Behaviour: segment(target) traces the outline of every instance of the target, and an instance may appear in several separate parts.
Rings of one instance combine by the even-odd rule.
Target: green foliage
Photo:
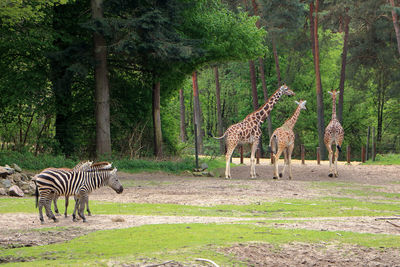
[[[71,168],[75,166],[79,161],[79,160],[68,159],[61,155],[54,156],[50,154],[40,154],[37,156],[29,152],[4,151],[0,151],[0,165],[3,166],[6,164],[12,165],[10,164],[15,163],[24,169],[33,170],[41,170],[50,167],[54,167],[59,168],[64,167]]]

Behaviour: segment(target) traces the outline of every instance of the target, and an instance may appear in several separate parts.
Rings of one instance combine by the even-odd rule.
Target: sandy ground
[[[175,204],[209,206],[224,204],[243,204],[260,203],[274,200],[292,198],[307,199],[325,196],[348,197],[381,201],[388,201],[378,194],[357,196],[352,194],[351,190],[338,190],[338,187],[320,186],[321,182],[334,182],[356,188],[371,188],[375,191],[390,193],[400,193],[400,166],[366,166],[353,163],[351,165],[339,164],[339,177],[335,178],[328,177],[329,166],[325,161],[320,165],[308,161],[303,166],[298,160],[293,163],[293,180],[284,177],[278,180],[272,180],[272,166],[266,161],[255,167],[258,174],[258,179],[249,179],[249,166],[240,166],[232,168],[232,179],[228,180],[218,177],[195,177],[187,175],[178,176],[161,173],[149,173],[135,174],[119,173],[125,187],[124,193],[119,195],[108,188],[99,189],[90,196],[90,200],[109,201],[120,203],[134,202],[139,203],[171,203]],[[0,246],[8,248],[13,247],[42,245],[65,241],[98,230],[132,227],[149,224],[182,223],[242,223],[243,218],[174,216],[97,215],[93,209],[94,216],[88,217],[88,223],[72,222],[71,218],[58,217],[61,221],[55,224],[47,219],[44,225],[40,225],[37,214],[13,213],[15,214],[0,214]],[[287,244],[278,249],[267,244],[257,243],[253,244],[239,244],[223,250],[223,253],[230,254],[252,266],[400,266],[400,251],[395,249],[374,249],[355,246],[346,246],[335,244]],[[386,220],[372,217],[320,218],[276,218],[290,221],[286,223],[273,223],[274,227],[291,229],[298,228],[325,231],[347,231],[365,233],[400,235],[400,220]],[[202,264],[172,262],[164,266],[201,266]],[[262,225],[266,223],[261,220],[258,224]],[[39,228],[46,228],[39,231],[35,231]]]

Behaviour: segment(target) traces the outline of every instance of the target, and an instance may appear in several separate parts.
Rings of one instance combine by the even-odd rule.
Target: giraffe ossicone
[[[280,177],[284,177],[286,166],[289,170],[289,179],[292,179],[292,175],[291,156],[293,151],[295,140],[295,135],[293,129],[298,119],[301,110],[306,108],[306,100],[294,101],[298,105],[292,116],[280,127],[275,130],[272,135],[270,139],[270,146],[273,153],[274,163],[274,173],[273,178],[278,180],[278,172]],[[284,165],[282,173],[279,173],[279,169],[278,164],[279,158],[282,153],[284,154]]]
[[[225,176],[227,179],[231,179],[230,166],[230,160],[234,150],[239,143],[244,144],[248,143],[251,144],[250,175],[251,178],[256,178],[255,164],[256,162],[255,157],[255,153],[258,147],[260,137],[262,133],[261,129],[261,125],[269,115],[275,104],[278,102],[282,95],[286,95],[291,96],[296,94],[287,86],[283,85],[274,92],[274,93],[260,108],[246,116],[246,118],[240,122],[230,126],[221,137],[217,137],[216,139],[226,138],[226,144],[227,148],[226,157],[226,167]]]

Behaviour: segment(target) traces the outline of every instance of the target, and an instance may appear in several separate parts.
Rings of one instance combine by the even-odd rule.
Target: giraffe
[[[337,161],[339,154],[341,151],[341,147],[344,137],[344,130],[340,123],[336,117],[336,97],[340,93],[335,90],[327,92],[332,96],[332,118],[325,130],[324,138],[324,142],[329,154],[329,172],[328,176],[332,178],[333,174],[336,178],[338,176],[337,167]],[[331,146],[334,142],[336,146],[335,157],[333,160],[333,151]],[[334,165],[332,169],[333,163]]]
[[[293,130],[299,116],[301,110],[306,108],[306,101],[300,100],[300,102],[296,101],[295,102],[298,106],[292,116],[280,127],[275,130],[272,135],[270,139],[270,147],[272,148],[274,161],[274,174],[273,179],[278,179],[278,164],[279,158],[283,151],[284,157],[284,165],[282,173],[279,173],[279,177],[282,177],[284,175],[286,166],[287,165],[289,169],[289,179],[293,178],[292,177],[291,157],[294,146],[295,136]]]
[[[283,85],[277,89],[273,95],[267,100],[265,104],[255,111],[246,116],[246,118],[240,122],[230,126],[221,137],[213,137],[216,139],[221,139],[226,137],[227,152],[226,153],[226,168],[225,175],[226,179],[231,179],[230,166],[230,160],[234,150],[239,143],[242,144],[249,143],[251,144],[250,175],[251,178],[256,178],[255,163],[255,153],[259,143],[259,139],[261,135],[261,125],[269,115],[274,106],[283,94],[291,96],[296,94],[285,85]]]

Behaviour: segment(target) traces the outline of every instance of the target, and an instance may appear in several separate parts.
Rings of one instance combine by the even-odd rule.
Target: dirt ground
[[[335,187],[319,186],[317,182],[332,181],[362,188],[367,187],[377,191],[392,193],[400,193],[400,166],[366,166],[353,163],[351,165],[339,164],[339,178],[328,177],[328,166],[325,161],[320,166],[313,162],[307,162],[303,166],[298,161],[293,163],[293,180],[284,177],[278,180],[272,180],[272,166],[266,161],[255,167],[258,174],[258,179],[249,179],[250,166],[240,166],[232,168],[232,179],[228,180],[218,177],[195,177],[188,175],[179,176],[162,173],[119,174],[125,188],[123,193],[119,195],[108,188],[99,189],[90,195],[90,200],[109,201],[120,203],[134,202],[139,203],[169,203],[187,205],[212,206],[222,204],[246,204],[266,202],[280,198],[288,198],[307,199],[325,196],[340,197],[348,196],[372,199],[383,199],[378,193],[372,196],[355,196],[344,190],[339,190]],[[223,223],[244,220],[244,218],[173,216],[98,215],[94,211],[94,215],[88,218],[88,223],[72,222],[72,218],[59,217],[60,221],[56,224],[47,220],[45,224],[41,225],[36,214],[17,213],[0,215],[0,246],[8,248],[24,246],[34,246],[66,241],[93,231],[108,229],[132,227],[148,224],[183,223]],[[266,244],[256,243],[252,244],[239,244],[223,250],[223,253],[229,253],[252,266],[400,266],[400,250],[383,248],[378,249],[330,244],[287,244],[278,249]],[[275,228],[299,228],[326,231],[348,231],[362,233],[375,233],[393,235],[400,235],[400,220],[377,220],[373,217],[321,218],[296,218],[287,223],[274,223]],[[184,266],[179,263],[172,263],[164,266]],[[38,232],[37,228],[45,228]],[[275,218],[289,220],[290,218]]]

